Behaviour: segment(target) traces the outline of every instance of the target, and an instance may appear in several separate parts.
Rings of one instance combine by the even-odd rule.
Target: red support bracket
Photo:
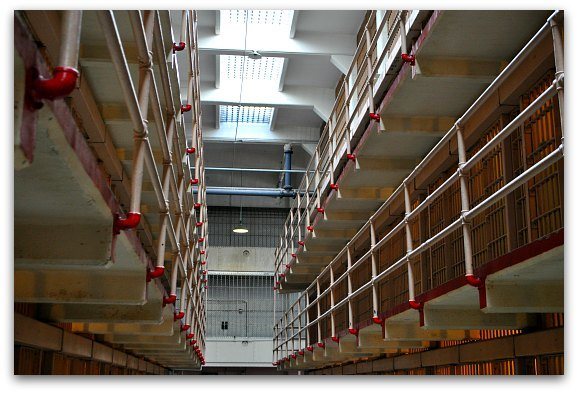
[[[194,333],[190,333],[186,335],[186,339],[192,339],[194,337]]]
[[[204,241],[204,237],[199,237],[198,239],[198,243],[203,243]]]
[[[141,217],[141,212],[130,212],[126,214],[126,218],[122,219],[116,213],[114,217],[113,228],[113,232],[119,235],[121,230],[126,230],[135,228],[139,225]]]
[[[339,343],[339,337],[337,336],[332,336],[331,339],[333,342],[338,343]]]
[[[313,346],[307,346],[306,349],[311,352],[313,352],[314,349]]]
[[[419,310],[423,308],[423,303],[413,300],[409,300],[409,304],[411,308],[415,310]]]
[[[272,362],[273,367],[274,366],[278,366],[280,364],[277,362]]]
[[[477,288],[480,288],[482,285],[483,287],[483,280],[477,277],[472,274],[466,274],[466,280],[468,284]]]
[[[35,103],[34,109],[40,109],[42,105],[39,100],[54,100],[68,96],[74,89],[78,80],[79,72],[75,68],[59,66],[54,68],[53,73],[53,77],[50,79],[45,79],[39,75],[32,83],[30,93],[30,97]]]
[[[196,179],[190,179],[190,183],[191,185],[195,185],[199,183],[199,179],[195,178]]]
[[[199,208],[203,205],[200,203],[195,203],[194,206],[195,209],[201,209]]]
[[[185,105],[181,105],[181,113],[189,112],[192,109],[192,105],[191,104],[187,104]]]
[[[321,342],[318,342],[317,345],[319,348],[325,348],[325,343]]]
[[[291,265],[289,264],[284,265],[286,266],[286,269],[290,269],[291,267]]]
[[[300,246],[304,246],[305,242],[301,240],[299,240],[298,243]]]
[[[294,258],[298,257],[297,256],[295,253],[291,253],[291,257]]]
[[[205,255],[206,251],[204,250],[200,250],[200,255]]]
[[[300,356],[304,356],[304,352],[305,354],[304,350],[299,350],[298,353]]]
[[[195,226],[197,227],[201,227],[203,224],[203,222],[196,222]]]
[[[321,207],[318,207],[317,210],[318,212],[323,214],[325,211],[325,209]]]
[[[356,155],[354,154],[347,154],[347,159],[354,161],[356,160]]]
[[[291,358],[295,360],[297,357],[297,355],[293,354],[291,354]]]
[[[410,55],[405,53],[402,53],[401,56],[402,60],[406,63],[410,63],[411,66],[414,66],[415,64],[415,57],[414,55]]]
[[[357,336],[358,334],[358,330],[354,328],[349,328],[348,330],[350,334]]]
[[[188,330],[188,328],[189,330],[191,326],[187,324],[185,324],[181,326],[181,331],[183,331],[183,332]]]
[[[146,281],[146,282],[150,282],[153,278],[154,279],[161,277],[164,273],[164,269],[165,270],[164,266],[157,266],[152,270],[147,270]]]
[[[164,297],[163,300],[163,306],[167,305],[168,304],[174,304],[177,298],[177,296],[176,294],[172,294],[167,297]]]
[[[193,339],[192,341],[191,339],[191,344],[194,345],[197,343],[197,340]]]
[[[284,273],[280,273],[279,275],[282,279],[283,277],[284,279],[285,275]]]
[[[383,319],[380,318],[376,316],[377,317],[373,317],[372,319],[375,324],[380,324],[381,326],[384,322]]]
[[[197,150],[193,147],[189,147],[191,148],[186,148],[186,153],[189,154],[194,154],[196,151]]]
[[[206,265],[206,261],[202,261],[201,264],[202,266]]]
[[[338,189],[338,184],[336,183],[331,183],[330,186],[331,189],[336,190]]]
[[[380,114],[376,113],[369,113],[370,120],[371,119],[375,121],[380,121]]]
[[[313,232],[314,229],[313,226],[309,225],[311,226],[307,226],[306,229],[311,232]]]
[[[173,43],[173,53],[178,52],[176,51],[181,51],[185,49],[185,42],[179,42],[179,44],[175,43]]]
[[[180,320],[180,319],[184,318],[185,314],[183,311],[178,312],[180,313],[175,313],[174,316],[174,321]]]

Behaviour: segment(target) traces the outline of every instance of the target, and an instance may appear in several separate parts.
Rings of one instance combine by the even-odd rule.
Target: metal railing
[[[383,323],[379,311],[377,284],[391,277],[392,273],[405,265],[407,270],[408,302],[411,308],[418,309],[424,306],[416,301],[414,291],[415,284],[411,260],[457,230],[462,230],[465,276],[469,285],[478,286],[483,283],[474,274],[472,259],[471,221],[486,209],[504,198],[532,178],[563,158],[564,154],[563,133],[563,86],[564,78],[562,38],[557,23],[558,12],[554,12],[544,25],[438,143],[406,178],[396,190],[327,266],[300,295],[299,299],[285,312],[274,327],[274,364],[282,363],[295,354],[295,342],[311,345],[310,329],[317,327],[317,342],[322,344],[321,322],[330,319],[331,338],[337,338],[335,316],[341,309],[347,307],[347,319],[350,329],[354,330],[353,300],[371,291],[372,320],[376,323]],[[559,144],[540,160],[523,170],[508,182],[471,208],[468,184],[469,171],[543,106],[555,97],[559,98],[561,137]],[[554,81],[523,110],[468,159],[463,134],[463,127],[466,122],[542,41],[550,33],[553,38],[556,72]],[[446,190],[455,184],[459,184],[459,191],[461,211],[459,217],[434,235],[414,247],[410,222]],[[408,186],[422,171],[436,154],[447,147],[453,137],[457,143],[457,170],[417,205],[412,205]],[[377,257],[379,250],[390,240],[398,234],[405,234],[406,246],[403,256],[394,260],[383,270],[378,272]],[[398,198],[402,199],[405,212],[403,219],[377,241],[376,226],[379,217],[386,213]],[[366,261],[371,261],[371,277],[354,291],[352,283],[352,275]],[[356,240],[362,238],[370,238],[370,248],[354,261],[352,247]],[[347,293],[339,302],[335,301],[335,287],[341,284],[347,279]],[[345,259],[347,268],[339,277],[335,278],[335,272]],[[328,285],[322,290],[322,281],[326,282],[329,275]],[[321,304],[329,304],[323,314]],[[317,316],[310,319],[310,314]]]
[[[205,304],[206,262],[208,238],[202,133],[200,127],[200,95],[196,11],[183,11],[180,42],[185,43],[188,67],[187,84],[187,105],[181,105],[178,70],[175,52],[185,48],[174,43],[171,35],[171,42],[165,42],[168,25],[163,28],[159,11],[128,11],[138,53],[139,67],[138,91],[136,92],[128,67],[113,11],[98,11],[98,17],[134,129],[134,146],[135,156],[132,165],[130,214],[140,214],[140,205],[145,164],[156,196],[161,221],[158,239],[157,260],[155,268],[149,272],[149,279],[160,277],[164,273],[165,240],[168,233],[172,255],[172,266],[169,295],[164,299],[164,303],[179,305],[184,314],[182,328],[185,335],[189,331],[194,334],[203,351],[205,340]],[[152,109],[158,141],[161,148],[163,172],[159,175],[151,144],[147,125],[148,109]],[[192,110],[192,145],[187,146],[183,113]],[[164,102],[162,106],[153,66],[153,57],[160,60],[158,66]],[[191,158],[194,158],[195,175],[190,175]],[[192,188],[197,187],[199,191],[193,195]],[[176,295],[180,286],[180,296]],[[175,315],[180,315],[176,307]]]
[[[386,11],[374,32],[370,32],[370,26],[375,19],[378,11],[371,11],[363,30],[364,38],[354,54],[352,63],[337,94],[337,99],[315,150],[299,186],[299,190],[293,203],[275,254],[275,271],[278,283],[284,276],[284,272],[293,261],[296,248],[301,247],[308,232],[314,232],[313,223],[317,214],[323,211],[324,198],[327,192],[338,187],[335,179],[338,174],[340,162],[343,157],[352,158],[353,141],[358,127],[364,124],[362,115],[368,111],[373,115],[375,111],[374,97],[376,82],[383,67],[397,57],[397,45],[401,45],[401,52],[406,54],[406,23],[420,11],[399,11]],[[380,53],[376,45],[385,32],[387,37]]]

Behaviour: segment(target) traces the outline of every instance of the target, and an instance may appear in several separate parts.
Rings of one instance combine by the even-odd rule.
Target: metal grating
[[[252,60],[245,56],[231,55],[220,55],[220,59],[221,81],[233,80],[258,81],[275,81],[278,85],[284,62],[284,58],[278,57],[263,57],[259,60]]]
[[[292,10],[221,10],[221,30],[228,25],[253,25],[270,26],[280,31],[289,30],[292,22],[294,11]]]
[[[283,227],[288,211],[284,209],[243,208],[242,215],[242,223],[248,228],[249,232],[245,234],[237,234],[232,231],[233,227],[239,223],[240,209],[233,207],[208,207],[208,219],[211,223],[211,246],[222,247],[266,247],[273,248],[277,246],[278,240],[282,233]]]
[[[273,274],[243,275],[224,273],[212,273],[209,276],[207,307],[207,338],[273,338],[273,333],[273,278]],[[297,299],[297,294],[277,296],[276,307],[276,315],[278,315]]]
[[[269,123],[271,119],[273,107],[244,106],[232,105],[221,105],[219,114],[220,118],[220,122],[230,122],[234,123],[238,121],[240,123]]]

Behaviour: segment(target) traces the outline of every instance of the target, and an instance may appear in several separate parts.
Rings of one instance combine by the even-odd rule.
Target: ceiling
[[[356,46],[356,36],[366,11],[338,10],[306,10],[302,11],[278,10],[199,10],[197,14],[201,82],[202,126],[205,149],[205,167],[220,167],[279,169],[283,167],[284,144],[291,143],[293,150],[292,169],[304,169],[310,158],[309,153],[317,143],[323,126],[333,107],[338,80],[349,65]],[[207,187],[251,187],[278,188],[280,173],[236,172],[206,170]],[[269,197],[209,195],[208,204],[214,206],[239,206],[288,207],[289,200]],[[171,17],[175,26],[175,39],[179,38],[181,12],[171,11]],[[176,53],[183,73],[186,65],[186,51]],[[186,99],[186,79],[180,80],[183,103]],[[256,60],[245,56],[253,51],[259,52],[263,58]],[[292,185],[297,188],[302,176],[293,173]]]

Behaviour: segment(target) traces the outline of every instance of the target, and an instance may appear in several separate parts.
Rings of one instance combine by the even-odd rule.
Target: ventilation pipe
[[[227,187],[206,187],[206,195],[230,195],[253,196],[276,197],[282,198],[283,197],[288,197],[295,198],[298,192],[294,190],[290,190],[275,188],[249,188]],[[194,193],[197,193],[197,190],[193,190]]]
[[[292,156],[293,152],[291,144],[285,144],[284,147],[284,170],[291,170],[291,168]],[[286,190],[292,190],[291,181],[291,172],[284,172],[284,184],[283,188]]]

